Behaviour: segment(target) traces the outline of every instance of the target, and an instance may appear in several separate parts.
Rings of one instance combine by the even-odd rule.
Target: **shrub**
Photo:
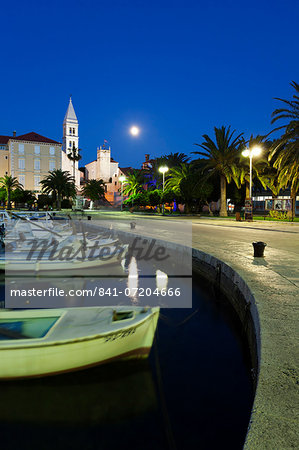
[[[270,210],[269,213],[270,217],[275,219],[282,220],[286,220],[288,217],[288,213],[285,211],[278,211]]]

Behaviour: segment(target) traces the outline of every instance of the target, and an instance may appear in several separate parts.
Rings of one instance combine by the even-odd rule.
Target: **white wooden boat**
[[[37,274],[35,273],[49,275],[53,274],[59,277],[63,277],[77,273],[77,274],[84,275],[89,272],[90,269],[95,269],[99,270],[98,275],[101,275],[101,269],[114,264],[121,264],[122,259],[126,256],[128,245],[125,245],[121,247],[109,247],[111,254],[108,259],[107,257],[99,258],[86,259],[82,260],[78,259],[64,260],[50,260],[46,257],[39,260],[26,260],[28,253],[18,252],[8,259],[7,259],[4,254],[0,255],[0,270],[5,271],[8,277],[14,274],[27,276]]]
[[[82,369],[117,359],[122,359],[134,357],[146,357],[151,349],[159,315],[159,308],[125,307],[90,307],[86,308],[48,309],[22,310],[0,310],[0,378],[5,379],[44,376]]]

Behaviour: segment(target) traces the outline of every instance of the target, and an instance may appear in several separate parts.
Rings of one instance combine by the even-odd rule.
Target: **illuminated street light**
[[[159,172],[163,174],[163,192],[164,194],[165,182],[165,173],[170,169],[166,166],[163,166],[159,167]],[[164,203],[163,201],[162,208],[162,213],[164,216]]]
[[[119,177],[119,181],[121,182],[121,212],[123,208],[123,183],[126,179],[126,177],[122,175],[122,176]]]
[[[252,160],[253,156],[258,156],[261,154],[262,150],[263,149],[259,146],[255,146],[250,149],[245,149],[242,153],[243,156],[245,157],[249,157],[250,161],[250,181],[249,192],[250,204],[252,208]]]
[[[245,157],[249,157],[250,159],[250,201],[252,197],[252,160],[253,156],[258,156],[261,154],[262,150],[260,146],[255,146],[251,149],[245,149],[242,153],[243,156]]]

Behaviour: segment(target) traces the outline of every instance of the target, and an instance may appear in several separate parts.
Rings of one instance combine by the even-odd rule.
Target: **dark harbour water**
[[[204,449],[242,449],[249,420],[253,397],[253,389],[250,377],[249,357],[246,344],[242,339],[240,325],[231,308],[223,299],[215,298],[194,275],[193,287],[193,309],[161,310],[156,341],[148,360],[120,362],[80,372],[40,379],[8,382],[0,381],[0,449],[81,449],[139,449]],[[0,300],[5,290],[0,285]]]

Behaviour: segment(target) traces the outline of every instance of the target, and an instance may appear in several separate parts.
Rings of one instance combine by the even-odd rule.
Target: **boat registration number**
[[[114,341],[116,340],[125,338],[135,333],[136,329],[134,328],[129,330],[128,330],[111,335],[106,337],[105,342],[109,342]]]

